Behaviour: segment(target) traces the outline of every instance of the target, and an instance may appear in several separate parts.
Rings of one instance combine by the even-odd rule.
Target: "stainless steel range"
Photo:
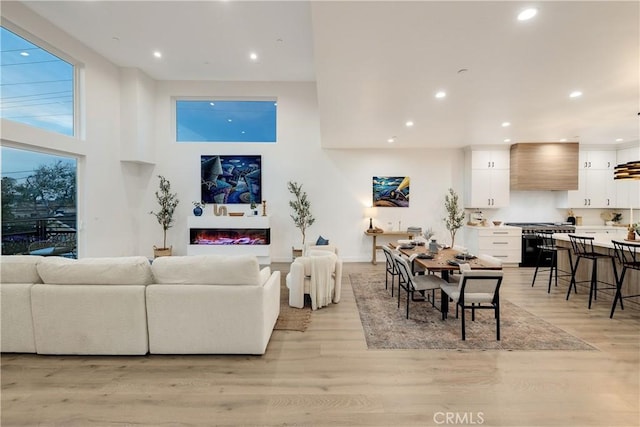
[[[522,228],[522,254],[520,266],[525,267],[535,267],[538,261],[539,251],[538,246],[542,240],[535,234],[541,232],[564,233],[575,233],[575,226],[569,223],[561,222],[562,223],[548,222],[530,222],[528,223],[506,223],[505,225],[513,226]],[[540,262],[541,266],[551,266],[551,259],[550,255],[543,258]]]

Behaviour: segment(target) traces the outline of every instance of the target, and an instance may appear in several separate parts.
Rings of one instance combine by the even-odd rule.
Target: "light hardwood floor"
[[[589,312],[584,291],[565,302],[565,284],[547,293],[543,280],[531,288],[532,268],[507,269],[501,295],[547,321],[592,344],[600,351],[486,351],[368,350],[348,277],[349,273],[374,268],[384,271],[384,264],[345,263],[342,302],[314,312],[307,332],[274,331],[265,356],[217,356],[67,357],[2,354],[2,426],[57,425],[61,426],[182,425],[321,425],[403,426],[462,425],[507,426],[635,426],[640,425],[639,401],[640,311],[633,307],[617,312],[614,319],[609,319],[610,301],[600,297]],[[288,265],[277,264],[272,267],[287,271]]]

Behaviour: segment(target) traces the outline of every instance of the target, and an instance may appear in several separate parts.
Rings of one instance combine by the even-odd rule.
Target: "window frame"
[[[172,127],[171,129],[173,141],[177,144],[237,144],[241,145],[246,144],[255,144],[266,145],[278,143],[278,98],[275,96],[172,96],[170,99],[171,105]],[[182,141],[178,140],[177,105],[179,101],[191,101],[212,102],[223,101],[246,102],[272,102],[276,104],[275,127],[275,141],[188,141],[186,140]]]
[[[84,139],[84,130],[81,125],[83,122],[81,114],[84,110],[80,100],[83,87],[82,82],[84,74],[84,64],[42,39],[17,25],[3,17],[0,17],[0,25],[6,29],[49,53],[70,64],[73,68],[72,76],[73,80],[72,122],[73,124],[72,134],[69,135],[43,127],[35,126],[22,122],[18,122],[13,120],[2,118],[4,120],[22,124],[31,128],[53,133],[67,137],[78,139]]]

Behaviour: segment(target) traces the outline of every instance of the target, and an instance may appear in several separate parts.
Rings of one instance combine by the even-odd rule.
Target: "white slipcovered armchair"
[[[338,248],[328,245],[321,246],[311,246],[305,249],[305,256],[296,258],[291,265],[290,270],[286,277],[286,283],[289,290],[289,305],[298,308],[304,308],[304,294],[310,295],[312,308],[314,310],[332,303],[338,303],[341,295],[342,260],[337,257]]]

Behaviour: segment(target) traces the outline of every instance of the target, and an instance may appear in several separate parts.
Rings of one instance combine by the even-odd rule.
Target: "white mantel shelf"
[[[222,216],[204,215],[202,216],[189,216],[187,221],[189,230],[194,228],[231,229],[270,229],[270,216]],[[258,259],[259,263],[263,265],[271,264],[270,245],[196,245],[188,244],[187,251],[187,255],[200,255],[209,254],[232,255],[255,255]]]

